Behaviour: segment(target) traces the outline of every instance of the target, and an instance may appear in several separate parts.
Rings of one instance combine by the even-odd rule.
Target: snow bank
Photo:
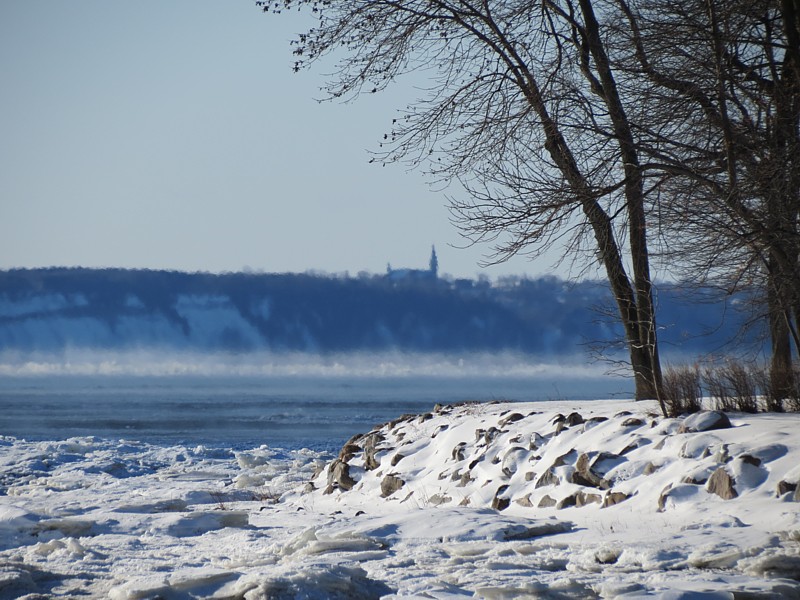
[[[727,415],[729,426],[720,426],[720,415],[704,414],[684,419],[661,419],[652,403],[573,402],[470,404],[437,407],[432,413],[402,417],[351,439],[334,458],[309,451],[288,452],[264,446],[236,452],[220,448],[161,447],[135,442],[80,438],[57,442],[28,442],[11,438],[0,439],[0,599],[78,597],[124,600],[151,599],[425,598],[800,598],[800,415]]]

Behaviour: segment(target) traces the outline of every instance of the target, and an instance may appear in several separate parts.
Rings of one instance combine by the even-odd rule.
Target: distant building
[[[407,268],[397,269],[393,269],[391,264],[387,264],[387,269],[386,278],[391,281],[396,282],[412,282],[428,281],[433,282],[438,279],[438,258],[435,250],[435,246],[432,246],[428,269],[411,269]]]

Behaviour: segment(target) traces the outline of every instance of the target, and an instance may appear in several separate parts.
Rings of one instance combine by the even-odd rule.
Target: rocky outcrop
[[[381,492],[381,496],[385,498],[390,496],[400,489],[405,485],[405,481],[395,475],[388,475],[383,478],[380,486]]]
[[[726,414],[720,411],[701,411],[685,418],[678,430],[678,433],[688,433],[701,432],[724,429],[732,427],[732,424]]]
[[[739,496],[734,486],[735,482],[733,478],[722,466],[715,471],[708,480],[706,486],[707,491],[716,495],[725,500],[730,500]]]
[[[336,459],[330,466],[328,472],[328,486],[325,491],[326,494],[330,494],[337,489],[344,491],[349,491],[356,485],[356,481],[350,476],[350,464],[340,459]]]

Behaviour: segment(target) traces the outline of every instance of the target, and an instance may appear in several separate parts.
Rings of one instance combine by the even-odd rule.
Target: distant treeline
[[[491,285],[488,280],[444,279],[399,281],[382,275],[343,277],[310,274],[196,273],[147,270],[50,268],[0,271],[0,350],[53,351],[75,347],[112,348],[157,347],[245,352],[253,350],[338,352],[394,349],[419,352],[516,351],[533,354],[575,354],[588,344],[618,341],[621,334],[613,318],[603,317],[614,312],[613,300],[605,283],[593,281],[569,283],[554,277],[532,279],[507,277]],[[690,290],[674,284],[658,285],[659,333],[665,351],[686,354],[714,352],[736,336],[745,317],[733,307],[743,299],[711,297],[707,291]]]

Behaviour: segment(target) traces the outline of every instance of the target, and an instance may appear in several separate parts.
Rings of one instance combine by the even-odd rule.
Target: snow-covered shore
[[[431,413],[400,418],[352,440],[334,460],[309,451],[285,452],[263,447],[241,452],[204,448],[164,447],[81,438],[58,442],[29,442],[5,437],[0,446],[0,598],[103,597],[119,598],[376,598],[381,597],[482,598],[800,598],[800,414],[729,415],[731,427],[720,428],[711,413],[680,419],[662,419],[652,403],[598,401],[472,404],[439,407]]]

